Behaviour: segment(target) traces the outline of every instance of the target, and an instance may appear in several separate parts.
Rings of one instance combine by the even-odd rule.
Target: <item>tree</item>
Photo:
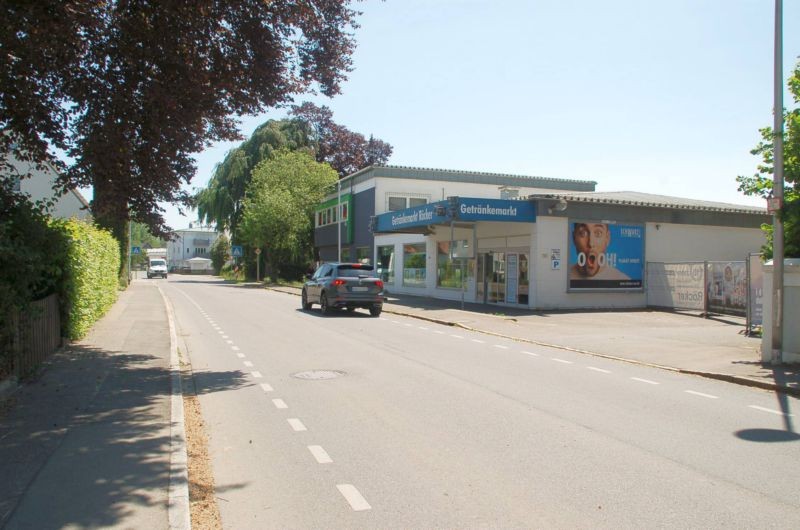
[[[231,253],[231,245],[229,239],[225,234],[221,234],[215,241],[210,250],[213,270],[215,275],[219,275],[222,268],[226,262],[230,259]]]
[[[312,153],[317,162],[327,162],[335,169],[341,178],[370,165],[386,164],[392,152],[392,145],[371,136],[367,141],[362,134],[351,132],[345,127],[334,122],[332,111],[327,107],[306,102],[299,106],[293,106],[291,113],[294,118],[282,120],[271,120],[259,126],[249,139],[228,153],[222,163],[217,166],[207,187],[199,191],[195,196],[199,219],[209,224],[214,223],[218,230],[230,229],[235,240],[241,214],[244,191],[250,181],[252,171],[260,162],[269,158],[273,152],[282,149],[297,150]]]
[[[289,102],[292,96],[316,87],[327,96],[335,95],[351,66],[356,12],[348,7],[352,0],[304,0],[296,2],[268,2],[261,0],[230,0],[190,2],[147,2],[80,0],[45,0],[34,2],[4,1],[0,7],[0,123],[0,148],[37,163],[51,162],[64,173],[60,184],[94,187],[93,214],[100,225],[111,229],[118,241],[126,242],[128,218],[148,224],[156,236],[169,234],[159,202],[190,205],[190,197],[180,187],[192,179],[196,170],[192,156],[214,141],[239,139],[237,116],[256,113]],[[63,163],[53,153],[53,148],[68,154],[74,162]]]
[[[143,223],[133,222],[131,225],[131,246],[135,247],[139,247],[143,250],[140,254],[131,256],[132,266],[141,266],[147,264],[147,256],[146,249],[153,248],[166,248],[167,245],[164,239],[154,236],[150,231],[149,227]]]
[[[784,232],[784,257],[800,257],[800,107],[784,112],[784,204],[779,214],[783,222]],[[750,153],[762,157],[762,162],[758,167],[758,173],[750,177],[742,176],[736,177],[739,184],[738,190],[749,196],[759,196],[765,198],[772,197],[774,168],[774,135],[772,127],[760,129],[762,140]],[[789,90],[793,97],[795,104],[800,104],[800,63],[799,61],[788,81]],[[767,259],[772,258],[773,228],[772,224],[766,224],[761,226],[767,237],[767,243],[762,250]]]
[[[316,162],[308,153],[281,151],[269,159],[261,162],[254,170],[244,201],[240,235],[241,239],[254,247],[266,250],[267,273],[274,282],[281,273],[291,273],[299,268],[304,269],[312,255],[313,210],[337,179],[336,173],[329,165]]]

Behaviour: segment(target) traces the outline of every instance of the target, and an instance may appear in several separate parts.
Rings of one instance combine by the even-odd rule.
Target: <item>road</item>
[[[318,309],[301,312],[299,297],[258,289],[237,287],[212,278],[175,276],[159,283],[175,310],[180,349],[189,354],[204,416],[222,520],[225,528],[707,528],[800,527],[800,500],[795,482],[800,475],[800,439],[796,432],[798,401],[755,389],[559,350],[534,346],[385,313],[376,319],[363,312],[322,317]]]

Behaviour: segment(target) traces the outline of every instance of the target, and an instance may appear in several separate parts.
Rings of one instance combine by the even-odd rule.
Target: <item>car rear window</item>
[[[364,277],[371,277],[375,276],[373,265],[342,265],[337,268],[337,277],[351,277],[355,278]]]

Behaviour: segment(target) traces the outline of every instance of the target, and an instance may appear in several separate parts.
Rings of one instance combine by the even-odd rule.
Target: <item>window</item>
[[[344,262],[349,262],[351,261],[350,256],[351,256],[350,249],[349,247],[345,247],[341,249],[341,261]]]
[[[403,268],[403,285],[413,287],[425,287],[426,283],[426,256],[425,243],[419,244],[408,244],[404,245]]]
[[[409,198],[409,207],[413,207],[422,206],[428,203],[427,199],[423,198],[415,198],[411,197],[413,198]]]
[[[377,271],[380,278],[386,283],[394,284],[394,245],[387,246],[379,246],[377,250]]]
[[[357,262],[362,263],[371,264],[372,260],[371,251],[371,247],[358,247],[356,250],[356,254]]]
[[[317,228],[337,223],[337,218],[344,222],[348,220],[348,206],[346,202],[342,202],[339,209],[342,215],[337,215],[337,206],[333,205],[329,207],[316,212],[316,226]]]
[[[388,197],[388,211],[397,211],[412,207],[422,206],[428,203],[428,199],[425,197],[407,197],[405,196],[396,195]]]
[[[503,186],[500,190],[501,199],[515,199],[519,197],[519,188],[511,188]]]
[[[393,211],[402,210],[406,208],[406,197],[389,197],[389,208],[388,206],[389,211]]]
[[[451,261],[450,248],[451,241],[441,241],[437,243],[437,287],[461,289],[466,285],[468,273],[468,260],[466,256],[467,240],[454,241],[453,250],[453,258]]]

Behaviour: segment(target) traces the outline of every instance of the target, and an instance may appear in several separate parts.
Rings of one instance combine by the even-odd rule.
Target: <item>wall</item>
[[[759,228],[747,228],[657,223],[647,223],[645,233],[646,261],[665,262],[696,261],[719,261],[746,260],[749,253],[759,252],[762,245],[766,242],[763,231]]]
[[[53,198],[55,192],[52,188],[57,176],[54,170],[41,171],[31,167],[30,163],[13,159],[12,164],[20,174],[26,174],[30,171],[31,177],[20,180],[20,191],[29,195],[32,201]],[[65,219],[73,217],[80,219],[85,219],[91,216],[90,212],[85,206],[85,202],[79,198],[79,192],[70,190],[55,200],[55,206],[49,212],[52,217]]]

